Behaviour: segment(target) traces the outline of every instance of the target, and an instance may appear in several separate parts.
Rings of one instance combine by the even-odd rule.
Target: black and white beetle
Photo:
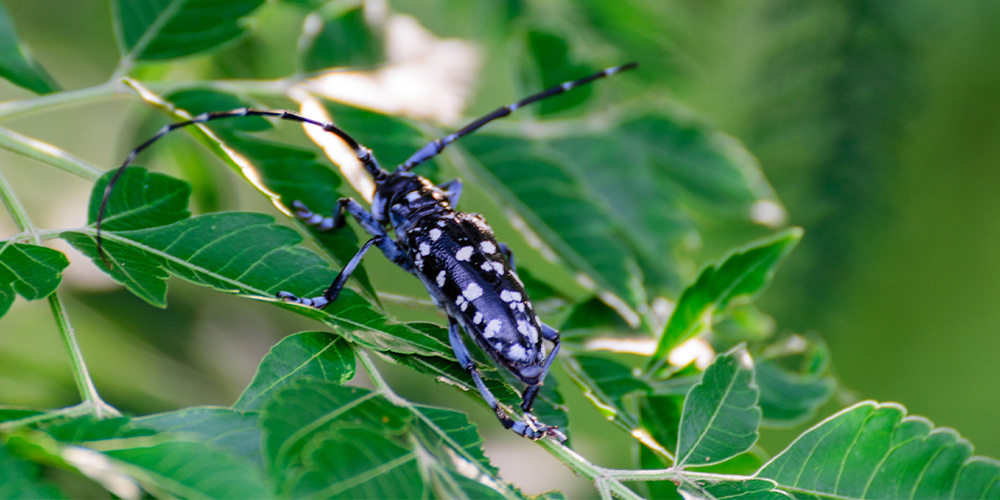
[[[543,424],[530,414],[533,402],[560,347],[558,332],[539,320],[515,270],[512,255],[504,244],[497,242],[491,229],[480,215],[455,211],[462,187],[461,181],[456,179],[438,186],[409,170],[438,154],[449,144],[494,120],[507,116],[521,107],[604,77],[637,67],[636,62],[606,69],[581,79],[564,83],[500,108],[470,123],[455,133],[429,143],[391,173],[382,169],[370,151],[332,123],[323,123],[286,111],[257,110],[245,108],[199,115],[188,121],[168,125],[132,151],[106,186],[97,221],[97,247],[101,248],[100,227],[110,194],[117,180],[140,152],[171,131],[190,125],[225,118],[251,116],[268,116],[318,126],[346,141],[375,183],[371,213],[351,198],[340,198],[332,216],[325,217],[314,213],[297,200],[292,205],[297,218],[321,231],[330,231],[344,226],[348,212],[371,237],[340,272],[321,297],[301,298],[289,292],[279,292],[278,299],[322,309],[335,301],[346,282],[371,246],[377,246],[389,260],[420,279],[434,301],[448,315],[450,344],[461,366],[470,373],[481,395],[494,411],[503,426],[524,437],[538,439],[549,436],[565,441],[565,436],[554,427]],[[497,363],[527,385],[522,397],[523,421],[516,421],[503,409],[484,383],[460,335],[459,326]],[[555,344],[546,356],[543,339]],[[395,230],[396,240],[387,233],[386,226]]]

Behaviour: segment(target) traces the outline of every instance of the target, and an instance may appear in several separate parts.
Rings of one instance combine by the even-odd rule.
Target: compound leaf
[[[755,380],[761,391],[760,404],[763,414],[763,424],[770,427],[789,427],[800,423],[812,417],[818,407],[824,404],[835,393],[837,382],[829,370],[829,351],[825,343],[816,334],[805,337],[794,335],[778,345],[779,349],[767,349],[755,361]]]
[[[905,409],[897,404],[866,401],[843,410],[808,430],[758,471],[755,476],[775,480],[780,488],[799,498],[875,499],[922,498],[1000,498],[1000,461],[972,455],[973,449],[970,443],[950,428],[934,428],[931,422],[921,417],[906,417]]]
[[[347,427],[370,427],[388,435],[401,432],[410,418],[408,411],[392,404],[378,393],[365,389],[343,386],[330,382],[312,379],[300,379],[277,393],[264,410],[261,422],[265,432],[265,452],[267,461],[276,481],[282,482],[286,472],[300,466],[306,458],[304,450],[317,435],[324,435],[332,430]]]
[[[790,498],[789,494],[777,488],[776,483],[770,480],[760,479],[749,479],[745,480],[730,480],[707,484],[695,484],[685,483],[680,486],[679,490],[686,500],[702,499],[709,500],[744,499],[750,498],[764,500],[786,500]]]
[[[0,76],[14,84],[39,94],[49,93],[59,89],[58,85],[48,73],[32,56],[28,49],[17,35],[13,21],[4,7],[0,3]]]
[[[112,4],[116,33],[123,58],[134,60],[170,59],[187,56],[215,49],[244,35],[247,17],[263,4],[265,0],[235,0],[224,2],[212,0],[115,0]]]
[[[175,437],[179,441],[195,441],[223,451],[257,465],[262,465],[261,442],[262,433],[259,427],[259,416],[257,412],[245,412],[219,407],[191,407],[175,411],[150,415],[133,419],[134,424],[143,428],[156,430],[161,433],[160,437],[167,435]]]
[[[711,325],[714,314],[723,312],[739,298],[751,298],[761,293],[768,285],[778,265],[795,246],[802,237],[802,229],[792,228],[751,243],[744,248],[726,257],[720,266],[710,265],[703,269],[696,281],[683,292],[660,337],[655,352],[648,363],[648,371],[655,372],[657,366],[662,366],[671,350],[701,332],[704,327]]]
[[[18,243],[8,240],[0,243],[0,318],[6,313],[14,301],[16,293],[28,300],[36,300],[46,297],[55,291],[61,281],[61,272],[68,266],[69,262],[65,255],[58,251],[37,245]]]
[[[320,498],[424,498],[424,487],[417,461],[417,455],[412,449],[400,445],[372,430],[361,428],[342,428],[314,436],[303,452],[303,463],[285,479],[284,490],[295,498],[311,497]]]
[[[149,172],[141,167],[133,166],[123,171],[108,199],[102,222],[102,230],[113,231],[121,231],[163,226],[188,218],[190,214],[187,207],[192,189],[188,183],[163,174]],[[113,174],[105,174],[95,184],[88,212],[88,224],[95,224],[99,214],[104,191]]]
[[[164,493],[168,496],[183,498],[257,498],[272,497],[271,493],[258,476],[257,469],[244,462],[201,443],[189,442],[171,442],[148,447],[116,450],[105,453],[113,458],[131,465],[128,469],[132,474],[147,490]]]
[[[339,384],[343,384],[352,378],[355,371],[353,350],[344,338],[326,332],[302,332],[284,338],[269,351],[262,360],[252,381],[232,407],[238,410],[260,410],[267,404],[275,393],[301,377],[310,377]]]
[[[24,460],[13,454],[5,444],[0,444],[0,478],[4,478],[0,483],[0,499],[13,500],[28,498],[64,498],[63,494],[54,486],[46,481],[42,481],[42,471],[40,466],[31,462]]]
[[[713,363],[705,371],[700,382],[690,389],[684,403],[679,427],[676,460],[676,467],[681,468],[719,463],[750,449],[757,440],[762,411],[757,405],[759,390],[754,382],[753,362],[744,347],[738,347],[726,353],[718,355]]]
[[[502,135],[488,129],[463,139],[462,145],[476,161],[468,162],[481,184],[492,191],[498,201],[519,215],[514,224],[532,240],[543,242],[551,251],[548,257],[560,259],[593,282],[605,300],[634,324],[639,324],[638,311],[645,310],[643,287],[672,296],[680,286],[680,275],[672,254],[683,238],[695,228],[687,206],[696,201],[724,216],[749,221],[753,206],[761,201],[778,205],[755,160],[736,141],[672,109],[644,110],[598,125],[588,122],[560,123],[558,129],[541,137],[527,137],[522,129],[515,135]]]

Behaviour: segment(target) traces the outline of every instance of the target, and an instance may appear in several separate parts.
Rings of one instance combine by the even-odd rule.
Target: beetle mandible
[[[282,290],[277,297],[285,301],[322,309],[335,301],[352,273],[372,246],[376,246],[389,260],[421,280],[433,300],[448,316],[448,335],[452,350],[462,367],[469,372],[479,392],[505,428],[532,440],[550,436],[564,442],[566,438],[557,428],[540,422],[529,412],[560,346],[559,333],[539,319],[515,269],[513,257],[505,244],[499,242],[481,215],[455,211],[463,186],[459,179],[437,185],[410,170],[437,155],[449,144],[522,107],[595,80],[637,67],[637,62],[605,69],[578,80],[566,82],[499,108],[447,136],[428,143],[390,173],[381,167],[370,150],[333,124],[320,122],[288,111],[259,110],[246,108],[198,115],[190,120],[166,126],[131,152],[107,185],[97,219],[97,246],[101,248],[101,222],[114,184],[139,153],[168,133],[182,127],[218,119],[251,116],[273,117],[318,126],[340,138],[350,147],[376,185],[370,212],[352,198],[340,198],[331,217],[316,214],[297,200],[291,204],[297,218],[320,231],[331,231],[345,226],[348,213],[371,237],[346,265],[320,297],[303,298]],[[523,422],[514,420],[486,386],[460,334],[459,327],[497,363],[527,385],[522,395]],[[553,342],[552,350],[546,355],[543,341]],[[395,231],[394,240],[385,228]]]

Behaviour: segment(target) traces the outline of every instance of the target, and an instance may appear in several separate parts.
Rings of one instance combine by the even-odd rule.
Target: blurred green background
[[[857,398],[900,402],[939,425],[956,428],[975,445],[978,454],[1000,457],[1000,438],[994,414],[1000,413],[1000,306],[1000,200],[1000,3],[987,0],[944,3],[927,0],[738,1],[570,1],[474,2],[390,0],[392,8],[412,15],[437,36],[467,39],[481,46],[484,64],[465,115],[475,116],[521,93],[519,47],[495,36],[507,27],[495,13],[503,11],[528,26],[561,33],[574,60],[639,60],[643,69],[615,81],[614,99],[625,99],[629,90],[667,94],[744,142],[756,156],[789,213],[789,223],[805,227],[806,237],[781,270],[761,304],[783,331],[817,331],[829,342],[837,375]],[[263,311],[255,304],[173,282],[170,310],[156,311],[113,286],[82,259],[75,258],[67,279],[71,314],[100,391],[114,406],[141,413],[203,403],[228,404],[250,377],[257,360],[279,336],[316,326],[276,311]],[[98,84],[107,78],[118,59],[107,1],[1,0],[37,58],[67,90]],[[76,399],[67,363],[46,305],[21,301],[0,322],[0,403],[47,407],[72,404]],[[122,98],[7,120],[0,125],[46,141],[98,165],[115,166],[144,133],[135,132],[151,114],[134,99]],[[302,19],[271,3],[250,37],[216,55],[190,59],[175,76],[209,74],[216,78],[279,77],[292,71],[286,54],[293,49]],[[41,227],[52,229],[82,225],[90,185],[0,150],[0,166]],[[201,196],[205,209],[238,202],[274,211],[222,169],[208,175],[228,186]],[[708,233],[705,237],[705,259],[763,232],[750,234]],[[528,265],[539,260],[495,215],[490,219]],[[0,101],[30,97],[29,93],[0,80]],[[396,271],[376,266],[372,270],[377,286],[399,280]],[[0,228],[5,237],[17,231],[5,217]],[[579,419],[600,423],[584,408]],[[403,293],[419,293],[415,283]]]

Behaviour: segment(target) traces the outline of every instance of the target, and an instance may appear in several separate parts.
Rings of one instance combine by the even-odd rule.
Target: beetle
[[[101,249],[101,224],[113,186],[139,153],[170,132],[183,127],[219,119],[252,116],[273,117],[317,126],[346,142],[376,185],[370,211],[351,198],[340,198],[331,216],[318,215],[297,200],[291,204],[296,218],[320,231],[333,231],[345,226],[348,214],[372,237],[360,248],[320,296],[307,298],[283,290],[277,296],[280,300],[322,309],[335,301],[347,281],[372,246],[377,247],[390,261],[421,280],[433,301],[447,314],[449,343],[460,365],[470,374],[478,390],[504,427],[530,440],[552,437],[564,442],[567,437],[556,428],[540,422],[529,412],[561,345],[558,332],[540,320],[515,269],[513,257],[508,247],[497,240],[482,215],[456,211],[463,184],[457,179],[438,185],[410,170],[440,153],[450,144],[497,119],[506,117],[521,107],[611,75],[638,67],[634,62],[600,71],[580,79],[569,81],[501,107],[477,119],[450,135],[431,141],[391,172],[382,168],[371,151],[334,124],[316,121],[289,111],[241,109],[201,114],[187,121],[167,125],[132,151],[106,186],[97,219],[97,246]],[[496,363],[527,385],[522,395],[523,422],[514,420],[487,388],[461,336],[460,327]],[[554,344],[547,355],[543,341]]]

